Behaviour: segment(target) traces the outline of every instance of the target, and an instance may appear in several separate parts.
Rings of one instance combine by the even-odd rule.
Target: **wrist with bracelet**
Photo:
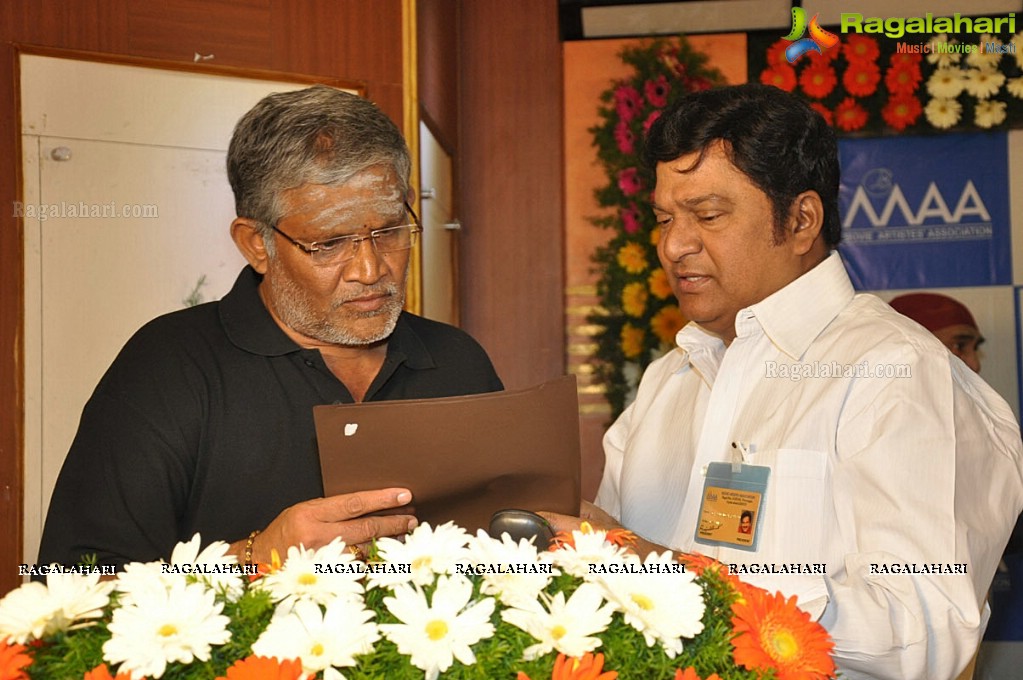
[[[250,569],[253,565],[252,552],[253,552],[254,542],[255,539],[262,531],[257,529],[252,531],[247,538],[244,549],[244,566]]]

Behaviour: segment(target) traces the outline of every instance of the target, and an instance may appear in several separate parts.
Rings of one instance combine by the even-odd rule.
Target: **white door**
[[[25,561],[34,562],[53,484],[75,433],[84,403],[121,346],[145,321],[195,302],[219,299],[227,292],[244,263],[227,232],[235,213],[225,168],[226,150],[235,121],[267,93],[306,87],[302,84],[223,77],[22,54],[21,65],[24,202],[15,208],[25,217]]]
[[[452,160],[425,124],[421,122],[419,128],[422,194],[420,203],[423,228],[422,251],[423,290],[422,304],[423,316],[454,325],[459,324],[458,289],[458,248],[461,228],[455,214],[454,205]]]

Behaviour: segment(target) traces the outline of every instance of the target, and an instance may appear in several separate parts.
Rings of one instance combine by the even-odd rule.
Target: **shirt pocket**
[[[744,575],[739,576],[769,590],[779,590],[787,595],[798,594],[800,602],[827,596],[822,571],[826,572],[826,566],[814,568],[825,563],[824,546],[827,457],[822,451],[799,449],[778,449],[756,452],[747,460],[750,464],[770,467],[767,491],[761,507],[762,523],[759,527],[758,549],[754,552],[727,549],[722,561],[757,565],[761,573],[752,577]],[[769,570],[786,571],[790,573],[764,574],[765,565]],[[797,571],[790,568],[795,564],[801,565]],[[811,573],[802,573],[809,568]]]

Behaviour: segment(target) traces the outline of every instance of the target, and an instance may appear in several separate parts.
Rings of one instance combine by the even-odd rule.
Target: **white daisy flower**
[[[375,614],[366,608],[360,599],[336,598],[326,604],[325,610],[310,600],[299,600],[287,614],[275,617],[252,646],[252,654],[281,659],[299,658],[306,673],[328,672],[336,667],[356,666],[356,656],[371,653],[380,635],[376,624],[372,620]]]
[[[1000,124],[1006,119],[1006,103],[999,101],[990,100],[978,102],[975,109],[975,123],[978,127],[989,128]]]
[[[566,602],[564,592],[558,592],[551,598],[546,609],[542,606],[527,609],[517,608],[504,609],[501,613],[502,619],[532,635],[539,643],[524,649],[524,659],[531,660],[547,654],[555,650],[571,657],[578,657],[599,647],[602,642],[598,635],[606,630],[611,621],[614,610],[614,605],[604,603],[602,588],[590,583],[582,583]]]
[[[606,531],[594,530],[584,524],[583,528],[572,531],[572,546],[566,543],[551,553],[551,558],[556,566],[560,567],[566,572],[577,577],[590,580],[590,565],[622,561],[628,554],[626,550],[606,540]]]
[[[505,605],[526,607],[531,603],[536,603],[539,593],[550,583],[555,571],[551,568],[552,554],[546,551],[539,552],[536,546],[524,537],[516,544],[506,532],[500,540],[494,539],[486,531],[479,529],[476,536],[470,539],[468,546],[469,560],[471,564],[482,567],[497,567],[493,571],[487,570],[481,574],[481,592],[488,595],[494,595]],[[529,573],[515,573],[521,571]]]
[[[929,101],[924,110],[927,119],[932,126],[941,129],[947,129],[957,124],[961,118],[962,110],[962,106],[956,99],[934,98]]]
[[[985,51],[981,52],[979,48],[966,55],[966,64],[976,69],[987,70],[992,70],[996,68],[1002,56],[1001,52],[995,51],[990,51],[987,49],[988,45],[993,44],[999,46],[1003,44],[1001,40],[994,36],[985,33],[981,35],[979,42],[983,44]]]
[[[402,584],[395,587],[393,595],[384,598],[383,602],[390,612],[403,623],[379,625],[383,635],[397,645],[399,653],[410,656],[410,663],[425,672],[426,680],[434,680],[451,666],[455,658],[465,665],[473,665],[476,659],[470,645],[494,635],[494,626],[489,622],[495,607],[495,599],[488,597],[469,605],[473,587],[472,582],[462,576],[443,576],[438,577],[436,589],[429,604],[424,592],[417,586]]]
[[[361,563],[357,562],[340,538],[336,538],[329,543],[315,550],[310,550],[300,546],[289,546],[286,559],[281,568],[254,582],[253,587],[271,592],[272,600],[279,602],[278,611],[285,613],[299,601],[304,600],[325,605],[336,598],[360,599],[363,592]]]
[[[673,658],[683,651],[682,638],[692,638],[703,630],[702,618],[705,610],[702,588],[694,582],[694,573],[678,570],[680,565],[671,552],[650,553],[642,563],[649,568],[641,573],[612,573],[600,575],[597,580],[604,586],[606,598],[622,612],[627,623],[643,634],[649,647],[659,641],[669,658]]]
[[[965,85],[965,80],[963,70],[956,68],[938,68],[929,78],[926,85],[928,93],[935,98],[955,98],[961,93]]]
[[[130,671],[133,675],[159,678],[165,673],[168,663],[190,663],[196,660],[209,662],[212,646],[226,643],[232,637],[227,628],[229,618],[221,614],[223,603],[216,601],[214,593],[203,585],[180,580],[169,589],[147,588],[133,592],[134,603],[116,608],[108,627],[113,636],[103,646],[104,660],[113,664],[121,664],[119,672]]]
[[[47,585],[35,581],[23,584],[0,599],[0,640],[6,638],[15,643],[21,644],[59,632],[90,625],[89,620],[101,617],[103,608],[109,603],[109,596],[114,584],[110,582],[101,582],[99,574],[74,574],[52,573],[47,578]]]
[[[218,593],[222,593],[228,601],[237,601],[244,589],[244,576],[236,572],[237,558],[232,554],[227,554],[231,547],[223,541],[214,541],[201,551],[201,534],[197,533],[188,541],[180,542],[174,547],[169,562],[162,560],[144,563],[136,562],[126,564],[118,575],[115,588],[123,594],[119,602],[130,605],[134,600],[135,593],[141,589],[157,588],[161,587],[166,589],[181,581],[200,583]]]
[[[133,604],[136,600],[136,595],[141,592],[150,590],[165,591],[177,583],[185,581],[178,575],[172,576],[164,572],[165,562],[161,560],[154,562],[134,562],[126,564],[118,574],[114,584],[115,589],[119,594],[118,602],[123,606]]]
[[[1008,80],[1006,84],[1006,88],[1008,92],[1017,98],[1023,99],[1023,76],[1019,76]]]
[[[973,96],[981,100],[984,100],[997,93],[1005,81],[1005,75],[999,71],[983,70],[971,69],[966,71],[964,85],[966,91]]]
[[[437,574],[454,574],[458,563],[466,561],[468,553],[465,547],[470,537],[464,529],[449,522],[434,528],[428,523],[421,524],[405,537],[403,542],[387,537],[378,539],[376,544],[379,557],[389,563],[410,565],[411,574],[374,572],[366,574],[369,587],[389,587],[410,581],[418,585],[431,584]]]
[[[945,51],[948,44],[958,44],[957,40],[948,41],[948,34],[941,33],[935,36],[928,42],[930,49],[927,55],[928,63],[935,64],[940,68],[945,68],[959,63],[961,56],[960,52]]]
[[[170,566],[181,565],[210,565],[217,568],[206,570],[214,573],[202,573],[202,568],[194,569],[197,573],[194,578],[205,583],[218,593],[223,593],[228,601],[235,602],[244,591],[244,576],[236,571],[237,559],[235,555],[229,554],[230,548],[229,544],[223,541],[215,541],[200,551],[201,542],[200,534],[196,533],[190,541],[178,543],[172,551],[170,562]]]

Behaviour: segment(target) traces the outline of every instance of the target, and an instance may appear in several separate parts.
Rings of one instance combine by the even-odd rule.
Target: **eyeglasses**
[[[414,223],[372,230],[368,234],[362,235],[355,234],[337,237],[320,242],[303,243],[286,234],[275,225],[271,225],[272,229],[305,253],[309,254],[314,265],[328,266],[341,264],[356,258],[363,241],[369,240],[377,254],[399,252],[411,249],[415,244],[417,236],[422,230],[418,216],[406,202],[404,207]]]

